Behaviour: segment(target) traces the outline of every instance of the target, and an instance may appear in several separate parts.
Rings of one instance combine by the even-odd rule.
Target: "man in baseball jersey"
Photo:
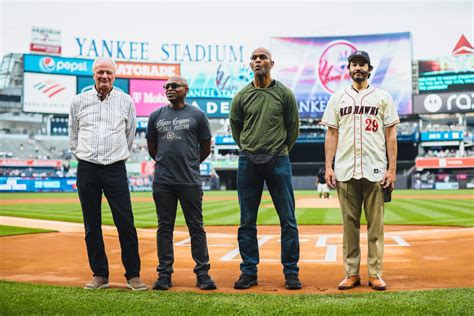
[[[384,230],[383,225],[384,205],[383,190],[393,190],[396,174],[396,159],[397,155],[396,126],[399,120],[393,99],[387,92],[369,85],[368,80],[373,69],[368,53],[361,51],[356,51],[348,57],[349,72],[353,81],[352,85],[333,94],[328,103],[321,122],[328,127],[325,142],[326,181],[331,188],[337,187],[338,195],[343,217],[343,258],[346,277],[338,286],[341,291],[360,285],[360,248],[359,244],[361,208],[363,204],[367,221],[368,239],[368,263],[369,285],[376,290],[386,290],[386,283],[381,279],[384,244]],[[335,172],[331,166],[335,157]]]

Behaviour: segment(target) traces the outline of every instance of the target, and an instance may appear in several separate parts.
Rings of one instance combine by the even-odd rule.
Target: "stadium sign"
[[[53,167],[58,168],[62,166],[62,161],[60,160],[44,160],[22,159],[0,159],[0,166],[3,167]]]
[[[411,33],[398,33],[329,37],[272,37],[271,42],[272,53],[278,57],[277,67],[273,71],[273,76],[288,86],[295,94],[299,107],[300,118],[317,118],[322,117],[329,99],[334,92],[350,85],[352,81],[347,68],[347,59],[351,53],[357,50],[363,50],[369,52],[373,69],[368,83],[374,86],[388,91],[396,102],[398,114],[403,115],[412,114],[412,82],[411,63],[412,57],[411,50]]]
[[[24,57],[24,72],[33,72],[54,74],[77,75],[88,76],[92,75],[92,70],[93,60],[87,59],[67,58],[52,56],[25,54]]]
[[[180,75],[180,64],[163,64],[145,63],[123,62],[116,62],[117,66],[116,78],[125,78],[148,79],[167,79],[171,77],[176,75]]]
[[[56,75],[37,73],[24,73],[23,96],[23,111],[27,112],[44,113],[68,114],[72,98],[76,95],[76,76]]]
[[[195,62],[199,63],[214,62],[218,62],[231,63],[238,62],[242,63],[244,59],[244,45],[212,44],[201,43],[193,44],[171,43],[162,43],[158,49],[152,50],[156,54],[151,58],[164,62],[178,63],[185,62]],[[81,37],[75,37],[75,43],[77,47],[77,52],[79,56],[88,58],[107,57],[116,59],[142,61],[146,61],[150,60],[150,43],[146,42],[119,40],[100,39]]]
[[[474,157],[468,157],[458,158],[454,157],[444,158],[427,158],[421,157],[416,159],[415,164],[417,170],[429,169],[450,168],[474,168]]]
[[[231,101],[233,99],[227,98],[186,98],[186,102],[190,104],[198,107],[207,114],[208,117],[213,118],[227,118],[229,117]]]
[[[38,27],[32,26],[31,36],[30,51],[49,54],[54,54],[61,55],[61,31],[56,29],[46,28],[42,27]]]
[[[474,91],[467,91],[465,92],[442,93],[415,95],[414,98],[414,113],[419,114],[429,114],[452,113],[470,113],[474,112]]]

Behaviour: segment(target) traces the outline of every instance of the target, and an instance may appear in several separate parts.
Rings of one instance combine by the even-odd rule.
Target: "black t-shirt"
[[[205,113],[198,108],[194,106],[186,104],[182,109],[175,110],[168,106],[162,107],[151,113],[148,123],[146,135],[146,139],[157,144],[157,153],[155,159],[156,163],[155,167],[154,182],[165,184],[194,185],[201,185],[200,168],[200,149],[199,142],[209,140],[212,136],[209,123]]]

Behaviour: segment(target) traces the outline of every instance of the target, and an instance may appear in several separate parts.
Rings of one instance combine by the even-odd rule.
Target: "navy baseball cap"
[[[371,65],[370,58],[368,53],[364,51],[354,51],[348,58],[348,62],[350,63],[353,59],[358,58],[360,58],[366,61],[369,66]]]

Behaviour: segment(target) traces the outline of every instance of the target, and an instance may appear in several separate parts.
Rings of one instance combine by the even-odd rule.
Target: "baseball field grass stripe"
[[[311,208],[299,208],[295,209],[295,214],[297,218],[301,217],[305,217],[307,212],[311,211],[313,209]]]
[[[424,200],[414,200],[410,202],[411,206],[411,209],[431,218],[432,219],[443,218],[448,219],[452,217],[454,211],[451,207],[447,207],[438,203],[432,201]],[[460,212],[457,216],[463,217],[466,215]]]
[[[301,224],[319,223],[334,224],[341,223],[342,221],[341,213],[339,209],[314,208],[308,208],[302,215],[298,217],[298,213],[300,209],[297,209],[297,213],[298,223]]]
[[[400,200],[396,203],[397,205],[391,211],[395,212],[398,215],[404,218],[408,222],[412,221],[413,222],[428,221],[433,218],[427,215],[426,214],[426,209],[422,207],[417,205],[414,200],[400,201]]]
[[[419,291],[374,293],[362,294],[306,295],[240,294],[226,294],[220,293],[208,294],[172,291],[174,292],[139,291],[135,292],[116,289],[89,291],[79,288],[0,281],[0,294],[2,314],[11,315],[44,314],[79,315],[103,314],[138,315],[242,315],[243,311],[248,315],[258,315],[268,313],[283,315],[291,314],[320,315],[336,314],[341,315],[380,315],[382,311],[395,315],[467,315],[473,313],[472,298],[474,294],[474,289],[450,289]]]
[[[268,208],[263,208],[259,209],[258,213],[257,222],[259,224],[272,224],[279,223],[278,216],[276,209],[272,207]]]
[[[457,205],[453,205],[451,202],[447,209],[446,205],[441,204],[437,201],[432,201],[424,200],[422,201],[414,201],[414,203],[416,203],[420,202],[420,204],[426,207],[432,212],[451,217],[463,217],[468,218],[473,217],[474,213],[467,208],[469,206],[465,205],[466,209],[464,210],[461,206]]]
[[[223,205],[219,204],[220,205],[205,206],[203,210],[203,214],[206,216],[220,217],[224,217],[230,214],[232,214],[239,210],[235,203],[231,203],[227,202],[227,203]]]
[[[240,214],[235,212],[232,213],[225,216],[214,217],[206,216],[204,217],[204,221],[205,225],[239,225],[240,219]]]
[[[384,221],[387,222],[403,222],[404,218],[402,216],[398,215],[396,211],[395,212],[391,206],[386,204],[385,206]]]
[[[33,228],[29,228],[12,226],[0,225],[0,237],[3,236],[23,235],[27,234],[46,233],[50,232],[54,232],[53,230],[39,229]]]
[[[431,216],[432,220],[436,220],[443,219],[447,221],[451,221],[453,219],[459,218],[463,218],[467,221],[465,225],[470,225],[474,224],[474,220],[473,216],[468,214],[464,212],[459,211],[459,207],[455,207],[451,205],[444,205],[438,201],[418,200],[413,200],[412,204],[416,205],[421,209],[424,214]]]
[[[401,196],[413,196],[413,198],[394,198],[391,203],[386,204],[385,219],[385,224],[411,224],[444,225],[474,226],[474,190],[424,191],[404,191],[396,191]],[[82,222],[82,212],[75,193],[47,193],[43,194],[33,193],[5,193],[1,195],[0,206],[0,215],[78,222]],[[235,191],[226,191],[224,192],[206,192],[204,197],[213,197],[208,200],[204,199],[204,220],[206,225],[239,225],[240,211]],[[307,208],[303,209],[295,209],[299,224],[341,224],[342,220],[340,208]],[[156,216],[154,204],[151,200],[133,202],[135,220],[137,227],[156,227]],[[278,225],[279,221],[277,213],[273,206],[266,207],[272,203],[269,195],[265,191],[259,212],[258,223]],[[110,209],[104,199],[102,216],[104,224],[113,225]],[[317,197],[317,191],[295,191],[296,198],[309,197]],[[137,192],[132,194],[132,199],[151,199],[151,192]],[[177,213],[176,225],[181,226],[186,225],[180,207]],[[444,195],[459,196],[459,199],[440,199]],[[46,197],[60,201],[61,203],[48,202]],[[21,202],[15,204],[1,203],[10,200]],[[361,223],[366,223],[363,214]],[[213,200],[217,197],[225,200]]]

